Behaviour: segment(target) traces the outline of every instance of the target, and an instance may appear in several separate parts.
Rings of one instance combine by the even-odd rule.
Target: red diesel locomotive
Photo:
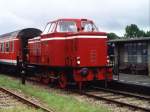
[[[112,80],[112,70],[108,67],[107,56],[107,34],[104,32],[99,32],[97,28],[91,20],[83,19],[58,19],[58,20],[50,22],[47,24],[45,29],[42,33],[37,29],[30,28],[4,35],[0,36],[0,64],[4,63],[8,65],[9,64],[17,66],[23,72],[25,68],[35,68],[34,72],[37,72],[43,74],[39,76],[45,81],[43,82],[47,83],[57,81],[60,87],[64,88],[70,83],[74,83],[78,84],[81,89],[81,87],[83,82],[87,82],[95,80],[106,80],[104,79]]]

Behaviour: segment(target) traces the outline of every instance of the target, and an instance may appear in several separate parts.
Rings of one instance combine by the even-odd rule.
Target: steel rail
[[[123,95],[127,96],[141,99],[148,100],[150,101],[150,97],[146,96],[142,96],[140,93],[140,95],[138,94],[127,92],[120,91],[112,89],[103,88],[99,87],[94,87],[94,86],[91,88],[95,89],[107,92],[111,92],[111,93]]]
[[[25,98],[10,91],[9,90],[2,87],[0,87],[0,90],[10,95],[11,95],[17,99],[25,103],[26,104],[30,105],[34,107],[42,110],[46,112],[56,112],[52,109],[49,109],[40,105],[33,102],[27,99],[25,99]]]
[[[114,103],[118,104],[122,106],[130,107],[131,108],[140,110],[148,112],[150,112],[150,109],[141,107],[134,105],[122,102],[114,100],[113,100],[106,98],[98,96],[96,96],[91,94],[85,93],[87,92],[82,92],[82,94],[88,97],[93,98],[97,100],[102,100]]]

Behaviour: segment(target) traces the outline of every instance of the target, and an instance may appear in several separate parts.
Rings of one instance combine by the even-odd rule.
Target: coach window
[[[10,49],[9,43],[10,42],[6,42],[6,52],[9,52],[9,47]]]
[[[2,52],[2,43],[0,43],[0,52]]]
[[[1,42],[0,44],[0,53],[1,51]]]
[[[1,52],[4,52],[4,43],[1,43]]]

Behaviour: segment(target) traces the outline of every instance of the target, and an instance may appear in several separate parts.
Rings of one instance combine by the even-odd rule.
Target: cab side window
[[[43,33],[43,34],[47,34],[48,33],[51,26],[51,24],[47,24],[47,25],[44,30]]]
[[[52,23],[48,33],[53,33],[54,32],[56,27],[56,23]]]
[[[44,34],[46,34],[55,32],[56,24],[57,23],[51,23],[47,24],[47,25],[43,33]]]

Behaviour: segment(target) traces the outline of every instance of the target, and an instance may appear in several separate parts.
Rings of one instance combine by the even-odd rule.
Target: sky
[[[47,22],[55,20],[61,18],[83,18],[92,19],[95,23],[99,29],[101,31],[108,32],[113,32],[120,36],[123,36],[125,32],[124,33],[126,25],[134,24],[138,25],[138,27],[142,30],[146,30],[144,31],[150,30],[150,0],[0,0],[0,35],[6,33],[29,27],[34,27],[43,30]]]

